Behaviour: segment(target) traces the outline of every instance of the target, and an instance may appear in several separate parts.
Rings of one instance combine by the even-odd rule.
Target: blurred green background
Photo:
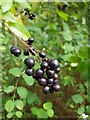
[[[89,50],[88,41],[88,2],[31,2],[33,3],[27,2],[11,2],[9,3],[2,0],[2,2],[0,5],[0,26],[1,30],[0,37],[0,42],[3,44],[0,47],[0,51],[2,51],[1,58],[2,56],[2,84],[0,88],[0,92],[3,94],[2,103],[3,101],[3,119],[6,118],[61,118],[73,118],[80,119],[84,117],[89,117],[90,113],[90,99],[88,99],[87,88],[88,90],[88,48]],[[61,86],[60,92],[49,94],[47,95],[42,92],[42,88],[33,78],[25,76],[25,74],[21,75],[22,72],[24,71],[26,67],[23,62],[26,57],[22,54],[26,47],[18,40],[18,45],[22,50],[21,56],[17,58],[10,53],[10,49],[14,44],[14,37],[12,33],[6,28],[4,24],[7,24],[11,28],[14,33],[25,40],[27,40],[29,34],[36,39],[33,45],[36,49],[44,51],[47,55],[47,58],[54,58],[58,59],[60,66],[61,70],[59,74],[59,82]],[[36,14],[35,20],[29,20],[27,16],[19,12],[26,7]],[[15,100],[13,102],[13,95],[15,90],[14,87],[18,80],[18,84],[16,90]],[[37,63],[35,68],[38,68],[40,64],[36,57]]]

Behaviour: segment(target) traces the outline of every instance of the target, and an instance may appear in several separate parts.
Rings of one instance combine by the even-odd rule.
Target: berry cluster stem
[[[30,47],[23,39],[18,36],[11,30],[7,24],[3,24],[8,28],[9,31],[13,33],[14,37],[16,37],[29,49],[33,52],[32,53],[36,54],[35,55],[39,60],[41,63],[41,60],[38,54],[30,48]],[[17,38],[15,38],[15,39],[16,39]]]

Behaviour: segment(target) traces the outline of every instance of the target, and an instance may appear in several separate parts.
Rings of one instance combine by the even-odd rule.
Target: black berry
[[[48,67],[48,62],[44,61],[41,63],[41,69],[47,69]]]
[[[35,73],[38,78],[39,78],[43,77],[44,73],[42,69],[41,71],[40,67],[39,69],[37,69]]]
[[[39,84],[43,86],[46,86],[47,84],[47,80],[44,78],[40,78],[39,80]]]
[[[41,58],[45,58],[46,56],[47,55],[43,52],[40,52],[39,55]]]
[[[34,73],[34,69],[33,68],[31,69],[26,69],[25,73],[29,76],[33,75]]]
[[[34,38],[30,38],[29,37],[28,42],[30,45],[34,42]]]
[[[24,55],[27,56],[29,55],[29,50],[27,49],[25,50],[24,51]]]
[[[34,67],[35,63],[35,60],[32,58],[28,58],[24,60],[25,65],[29,66],[27,67],[30,68]]]
[[[60,89],[60,85],[59,84],[55,84],[53,87],[53,88],[55,91],[59,91]]]
[[[50,93],[50,87],[49,86],[45,86],[43,89],[43,92],[46,94]]]
[[[48,82],[48,84],[53,84],[54,82],[54,80],[52,78],[47,80]]]
[[[14,54],[14,50],[18,47],[14,46],[10,48],[10,52],[13,54]]]
[[[51,60],[49,63],[50,68],[53,70],[55,70],[59,65],[58,61],[55,59],[56,60]]]
[[[32,55],[35,55],[35,50],[33,46],[32,47],[31,45],[29,50]]]
[[[13,50],[13,54],[17,57],[19,57],[21,54],[21,49],[19,48],[17,48]]]
[[[58,66],[55,70],[56,73],[59,73],[60,72],[60,68]]]
[[[49,71],[46,71],[46,73],[48,77],[49,78],[53,78],[55,76],[55,72],[51,70],[47,70]]]

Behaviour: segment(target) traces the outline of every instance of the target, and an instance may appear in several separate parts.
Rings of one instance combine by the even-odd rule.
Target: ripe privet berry
[[[48,67],[48,62],[44,61],[41,63],[41,69],[47,69]]]
[[[29,50],[27,49],[25,50],[24,51],[24,55],[27,56],[29,55]]]
[[[32,20],[35,18],[35,14],[33,13],[29,14],[29,17],[28,18]]]
[[[44,78],[40,78],[38,82],[39,82],[40,85],[45,86],[47,85],[47,80]]]
[[[33,68],[31,69],[27,68],[29,69],[26,69],[25,73],[29,76],[33,75],[34,73],[34,69]]]
[[[59,84],[55,84],[53,87],[53,88],[55,91],[59,91],[60,89],[60,85]]]
[[[32,58],[28,58],[24,60],[25,65],[29,66],[27,67],[30,68],[34,67],[35,63],[35,60]]]
[[[53,81],[53,84],[58,84],[58,80],[57,79]]]
[[[42,58],[45,58],[46,56],[47,55],[43,52],[39,52],[39,56]]]
[[[60,72],[60,68],[58,66],[55,70],[56,73],[59,73]]]
[[[54,77],[55,79],[59,79],[58,75],[56,73]]]
[[[58,61],[55,59],[56,60],[51,60],[49,63],[50,68],[53,70],[55,70],[59,65]]]
[[[30,45],[34,42],[34,38],[29,38],[28,41],[29,46]]]
[[[52,78],[47,80],[48,82],[48,84],[53,84],[54,82],[54,80]]]
[[[12,48],[11,46],[10,52],[17,57],[19,57],[21,54],[21,49],[15,46],[13,46]]]
[[[50,93],[50,87],[49,86],[45,86],[43,89],[43,92],[46,94]]]
[[[53,78],[55,76],[55,72],[51,70],[47,70],[49,71],[46,71],[46,73],[48,77],[49,78]]]
[[[43,70],[41,70],[40,68],[36,70],[35,73],[38,78],[42,78],[44,74]]]
[[[13,54],[14,54],[14,50],[18,47],[14,46],[10,48],[10,52]]]

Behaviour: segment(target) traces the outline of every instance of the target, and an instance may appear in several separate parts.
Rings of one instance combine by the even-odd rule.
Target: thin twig
[[[17,86],[18,86],[19,79],[17,79],[14,89],[13,100],[14,102],[15,99]]]

